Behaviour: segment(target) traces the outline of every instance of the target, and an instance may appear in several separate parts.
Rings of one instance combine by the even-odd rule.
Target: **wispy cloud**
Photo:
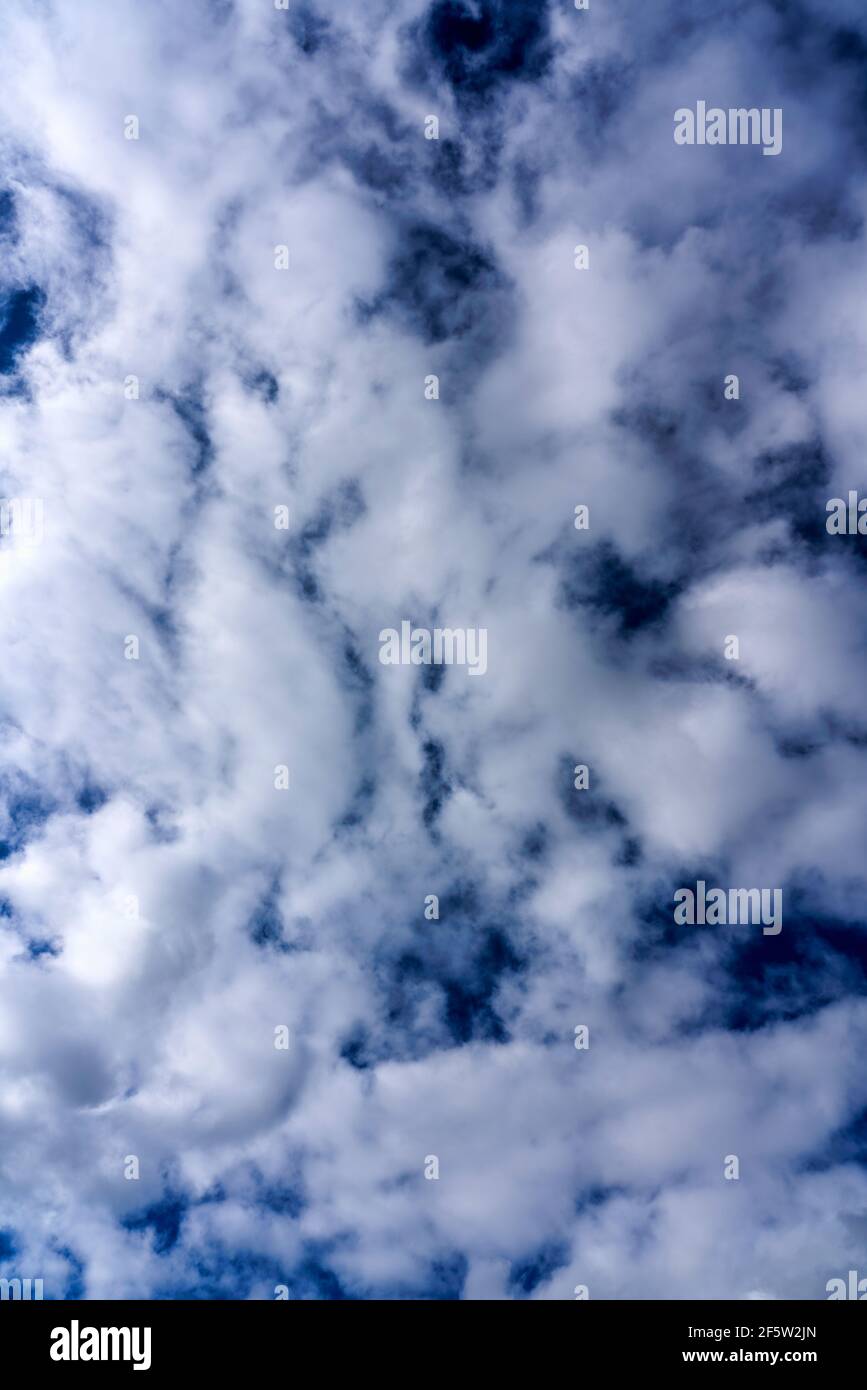
[[[858,1],[628,6],[406,0],[349,6],[101,1],[70,10],[8,0],[0,63],[0,496],[41,501],[39,542],[13,517],[0,540],[0,620],[4,637],[0,718],[0,1267],[43,1277],[46,1297],[271,1297],[280,1283],[295,1297],[570,1298],[581,1283],[596,1297],[823,1297],[826,1279],[851,1267],[866,1206],[864,1038],[864,539],[827,534],[826,500],[865,486],[863,271],[867,22]],[[698,882],[782,890],[784,930],[676,923],[673,894]],[[783,150],[674,143],[674,112],[696,105],[783,109]],[[486,631],[486,667],[379,662],[379,634],[407,620],[421,630]]]

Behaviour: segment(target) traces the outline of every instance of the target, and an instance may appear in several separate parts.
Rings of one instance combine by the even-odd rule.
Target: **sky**
[[[867,543],[826,529],[827,501],[866,486],[867,13],[861,0],[654,1],[376,0],[327,6],[302,0],[81,0],[75,6],[7,0],[0,21],[0,494],[7,505],[0,568],[0,1277],[42,1277],[46,1299],[825,1299],[828,1280],[867,1270],[867,916],[865,912]],[[783,148],[675,143],[675,112],[698,106],[781,110]],[[698,885],[781,891],[783,924],[675,922],[674,893]],[[486,634],[486,667],[381,662],[381,634],[403,624]]]

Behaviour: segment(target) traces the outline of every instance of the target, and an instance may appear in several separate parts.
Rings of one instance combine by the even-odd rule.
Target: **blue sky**
[[[867,1009],[865,541],[826,532],[826,501],[865,486],[867,18],[860,0],[673,4],[387,0],[337,6],[267,0],[89,0],[70,8],[8,0],[0,30],[0,496],[41,499],[45,531],[34,546],[0,538],[0,1274],[44,1279],[46,1297],[338,1298],[572,1299],[579,1284],[594,1298],[824,1298],[826,1281],[867,1265]],[[783,149],[675,145],[673,112],[697,104],[782,109]],[[673,892],[696,882],[783,890],[783,927],[675,924]],[[378,634],[404,621],[487,632],[487,669],[381,664]]]

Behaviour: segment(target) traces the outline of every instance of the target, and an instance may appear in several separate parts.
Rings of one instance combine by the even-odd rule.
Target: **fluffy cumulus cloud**
[[[289,0],[92,0],[73,6],[7,0],[0,47],[0,627],[0,1274],[44,1278],[46,1297],[306,1298],[573,1299],[580,1284],[595,1298],[824,1298],[826,1280],[867,1264],[867,1045],[865,540],[827,532],[826,502],[867,484],[863,387],[867,350],[867,18],[861,0],[740,0],[733,5],[554,0]],[[783,148],[675,143],[673,112],[698,104],[782,110]],[[782,891],[782,926],[677,923],[674,892],[699,883]],[[379,633],[402,624],[488,634],[481,664],[383,664]]]

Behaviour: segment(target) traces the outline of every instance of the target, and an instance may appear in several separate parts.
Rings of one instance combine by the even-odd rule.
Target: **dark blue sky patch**
[[[613,1185],[598,1185],[582,1188],[575,1200],[575,1211],[579,1214],[602,1206],[613,1198],[624,1195],[628,1191],[624,1187]]]
[[[371,1041],[370,1032],[364,1024],[356,1024],[341,1044],[339,1050],[339,1056],[356,1070],[367,1070],[375,1065],[376,1056],[371,1047]]]
[[[432,151],[430,159],[430,173],[433,184],[441,192],[450,197],[465,195],[469,190],[465,177],[463,148],[458,141],[451,139],[440,139],[432,143]]]
[[[518,157],[515,161],[511,172],[512,186],[521,227],[530,226],[537,217],[540,206],[540,189],[542,178],[541,171],[530,159]]]
[[[168,404],[183,425],[194,447],[194,455],[191,470],[196,477],[208,469],[214,458],[214,447],[207,425],[207,411],[200,385],[191,384],[176,394],[159,386],[154,393],[155,399]]]
[[[470,1263],[461,1251],[455,1251],[441,1256],[432,1262],[427,1280],[416,1297],[423,1300],[442,1301],[461,1300]]]
[[[0,375],[11,375],[16,369],[22,356],[39,336],[41,317],[45,302],[45,295],[38,286],[30,286],[0,296]]]
[[[82,1300],[85,1296],[85,1262],[66,1245],[56,1245],[56,1252],[67,1262],[68,1270],[63,1286],[58,1290],[45,1288],[45,1299],[56,1298],[60,1300]]]
[[[416,131],[414,126],[409,126],[404,115],[400,114],[394,105],[379,93],[372,95],[365,93],[362,98],[364,113],[377,132],[392,145],[397,145],[408,137],[415,138]]]
[[[306,1202],[301,1185],[289,1183],[271,1182],[261,1179],[256,1191],[256,1204],[277,1216],[294,1220],[298,1219],[305,1208]]]
[[[108,793],[93,781],[88,779],[80,787],[75,798],[76,806],[85,814],[90,815],[102,808],[108,802]]]
[[[219,1301],[248,1299],[254,1291],[264,1285],[266,1300],[273,1299],[275,1286],[288,1282],[281,1264],[272,1258],[242,1248],[230,1250],[221,1244],[214,1243],[206,1247],[190,1251],[190,1262],[195,1271],[195,1278],[183,1283],[168,1283],[157,1286],[151,1297],[163,1300]]]
[[[652,655],[648,662],[648,670],[655,680],[677,683],[702,685],[714,682],[727,681],[747,687],[751,685],[749,678],[732,670],[734,663],[726,662],[724,658],[711,654],[695,654],[687,652],[670,652],[660,655]]]
[[[770,1023],[809,1017],[835,1001],[867,991],[867,931],[863,924],[850,924],[816,920],[791,910],[792,892],[783,892],[783,929],[778,936],[764,936],[760,925],[693,929],[730,933],[730,950],[726,957],[719,1001],[725,1027],[734,1031],[750,1031]]]
[[[755,468],[757,483],[743,498],[753,522],[772,521],[782,517],[787,519],[796,537],[820,542],[823,534],[827,535],[825,506],[831,474],[831,465],[821,441],[817,440],[807,444],[794,444],[779,452],[762,454],[756,461]]]
[[[337,833],[353,830],[364,824],[368,818],[374,806],[376,795],[376,779],[371,775],[365,775],[360,781],[352,795],[349,806],[337,824]]]
[[[790,760],[800,760],[807,759],[815,755],[823,745],[819,739],[809,737],[805,735],[797,736],[781,735],[776,742],[776,750],[782,758]]]
[[[401,953],[396,959],[383,961],[380,967],[380,975],[385,976],[386,1002],[386,1020],[388,1029],[398,1029],[408,1033],[412,1026],[417,999],[417,986],[423,983],[427,977],[425,962],[420,950],[409,950]]]
[[[351,123],[340,122],[321,114],[317,128],[317,139],[321,160],[333,157],[340,159],[359,182],[383,196],[383,201],[397,202],[410,194],[425,163],[419,161],[417,126],[408,124],[406,117],[378,93],[372,96],[367,89],[357,93],[354,104],[354,117]]]
[[[594,546],[574,551],[567,561],[559,592],[559,601],[567,608],[586,608],[611,624],[619,637],[627,638],[640,631],[662,623],[680,591],[680,585],[642,576],[630,562],[621,557],[611,542],[603,541]]]
[[[494,342],[508,320],[508,286],[491,252],[471,240],[451,234],[442,227],[427,223],[416,223],[407,228],[389,267],[386,287],[369,306],[362,306],[362,318],[389,310],[396,311],[427,344],[471,336],[480,342]]]
[[[681,442],[683,418],[658,398],[634,400],[635,392],[630,382],[629,403],[614,408],[611,419],[614,424],[637,437],[661,459],[670,459],[673,455],[684,458],[684,470],[692,463],[685,455],[685,449]]]
[[[19,776],[14,779],[0,779],[0,852],[0,859],[6,858],[22,849],[29,839],[35,836],[58,807],[58,802],[26,777]]]
[[[636,83],[636,69],[618,55],[601,60],[594,59],[583,65],[570,84],[570,113],[574,122],[582,160],[595,160],[610,155],[609,130],[610,123],[633,99]]]
[[[560,1269],[566,1266],[570,1259],[570,1247],[565,1241],[548,1241],[541,1245],[534,1253],[513,1262],[509,1275],[508,1286],[511,1296],[517,1298],[528,1297],[544,1282],[548,1280]]]
[[[867,566],[867,537],[857,532],[837,535],[828,532],[826,523],[830,514],[826,511],[825,504],[832,494],[828,494],[817,507],[817,514],[798,526],[798,533],[815,554],[823,554],[835,561],[842,562],[841,567],[850,568],[857,583],[863,583],[863,571]],[[841,489],[833,494],[848,505],[848,489]],[[865,495],[863,484],[859,491],[859,499]]]
[[[867,723],[863,722],[859,723],[849,717],[841,718],[832,711],[822,711],[822,717],[819,722],[822,729],[829,739],[833,739],[861,750],[867,749]]]
[[[446,773],[446,758],[445,749],[442,743],[432,738],[427,738],[422,746],[424,762],[420,777],[420,788],[423,800],[422,819],[425,826],[430,830],[434,828],[445,801],[452,795],[452,788]]]
[[[862,1108],[846,1123],[835,1130],[809,1154],[803,1158],[797,1171],[814,1172],[823,1172],[841,1165],[856,1164],[867,1169],[867,1108]]]
[[[115,573],[115,581],[119,590],[133,603],[139,607],[151,626],[165,653],[173,660],[177,660],[180,652],[180,643],[176,617],[172,606],[173,590],[175,582],[170,571],[166,576],[163,583],[164,601],[155,603],[129,583],[122,569],[119,565]]]
[[[374,970],[382,991],[383,1024],[372,1034],[349,1034],[364,1040],[358,1058],[368,1064],[386,1057],[426,1056],[433,1046],[454,1046],[478,1039],[498,1044],[508,1041],[508,1029],[497,1011],[496,993],[506,978],[518,976],[528,970],[529,956],[521,952],[471,884],[457,886],[440,894],[440,919],[413,924],[413,945],[393,957],[381,952]],[[430,1036],[429,1007],[432,988],[440,992],[442,1032],[438,1045]]]
[[[120,1221],[123,1228],[130,1231],[146,1231],[151,1233],[155,1253],[160,1255],[170,1252],[177,1244],[188,1207],[188,1200],[183,1196],[169,1191],[158,1201],[148,1206],[141,1211],[127,1215]]]
[[[356,735],[363,733],[370,725],[373,717],[374,703],[373,697],[374,685],[373,675],[364,660],[357,644],[351,636],[347,635],[343,648],[343,659],[340,669],[341,684],[352,693],[356,700],[354,731]]]
[[[430,182],[448,200],[477,196],[496,187],[499,178],[502,136],[496,124],[477,137],[483,142],[484,157],[478,150],[470,165],[465,144],[457,138],[442,138],[430,142],[429,170]]]
[[[445,1015],[450,1034],[455,1043],[463,1044],[475,1039],[505,1044],[509,1037],[507,1027],[495,1009],[494,996],[503,976],[521,972],[527,963],[517,952],[505,934],[495,927],[485,933],[481,947],[473,962],[471,971],[444,981],[446,998]]]
[[[18,224],[15,197],[11,189],[0,189],[0,238],[3,238],[13,245],[18,241]]]
[[[257,904],[247,923],[246,930],[252,941],[261,948],[273,947],[279,950],[287,950],[284,935],[284,922],[279,908],[280,888],[279,875],[272,882]]]
[[[0,1264],[14,1258],[18,1255],[20,1249],[16,1232],[10,1228],[0,1229]]]
[[[697,880],[704,879],[709,887],[725,882],[725,878],[709,862],[699,867],[681,867],[663,880],[658,881],[647,894],[636,899],[633,912],[639,926],[631,948],[632,959],[639,964],[661,957],[674,950],[696,952],[702,940],[700,933],[726,931],[727,927],[710,928],[677,924],[674,920],[674,893],[676,888],[691,886],[694,892]]]
[[[62,953],[59,944],[55,941],[43,938],[33,938],[27,941],[28,959],[37,960],[45,956],[57,958]]]
[[[581,758],[565,754],[559,761],[556,776],[556,784],[560,799],[567,816],[586,832],[601,833],[607,830],[623,830],[628,824],[627,818],[605,794],[598,773],[590,772],[590,785],[584,790],[575,789],[574,768],[581,763]]]
[[[467,103],[476,103],[485,98],[497,87],[508,81],[534,82],[542,77],[549,67],[552,54],[547,0],[435,0],[424,18],[411,25],[408,32],[412,50],[409,62],[410,73],[416,81],[423,82],[433,68],[452,87],[458,100]]]
[[[360,184],[375,191],[383,203],[407,195],[417,175],[417,162],[411,144],[416,134],[388,101],[372,96],[362,88],[354,94],[352,121],[342,120],[325,108],[317,107],[310,112],[314,122],[310,137],[311,148],[298,154],[298,175],[305,179],[320,176],[325,168],[333,162],[343,164]]]
[[[867,39],[857,30],[845,26],[832,30],[828,39],[828,52],[835,63],[846,65],[852,64],[859,70],[867,74]]]
[[[826,240],[854,242],[863,231],[863,217],[853,189],[841,177],[841,170],[824,168],[804,176],[801,180],[782,189],[773,200],[772,211],[777,221],[793,229],[799,229],[808,242],[820,242]],[[867,149],[867,127],[865,127],[865,149]]]
[[[339,1277],[328,1264],[329,1247],[321,1243],[311,1243],[306,1246],[304,1258],[294,1266],[289,1277],[279,1281],[288,1285],[291,1299],[346,1301],[354,1296],[346,1290]]]
[[[439,693],[447,679],[448,668],[445,663],[433,663],[429,665],[422,665],[419,669],[419,681],[424,693],[435,695]]]
[[[325,544],[336,529],[348,529],[366,513],[366,504],[359,480],[351,478],[342,482],[327,498],[323,499],[316,514],[305,523],[298,534],[290,539],[289,548],[297,592],[306,602],[319,603],[322,597],[321,587],[315,571],[316,552]]]
[[[456,1045],[463,1045],[472,1041],[481,1041],[503,1045],[509,1041],[508,1030],[493,1006],[490,998],[484,988],[475,987],[456,979],[444,981],[445,1001],[445,1019],[451,1038]]]
[[[538,822],[527,830],[521,838],[518,849],[519,857],[535,863],[543,861],[547,855],[550,845],[550,831],[544,823]]]
[[[220,1181],[217,1181],[208,1188],[196,1202],[196,1206],[217,1205],[224,1203],[227,1199],[227,1193],[225,1187]]]
[[[842,103],[842,116],[851,126],[856,146],[862,155],[861,167],[863,171],[863,156],[867,154],[867,40],[859,31],[847,26],[831,29],[827,42],[827,51],[838,71],[837,84],[838,89],[843,87],[842,77],[848,77],[851,85],[851,97],[848,92]],[[840,173],[844,176],[851,176],[852,166],[847,160],[842,166]]]
[[[305,523],[298,535],[290,542],[297,579],[303,597],[311,601],[318,601],[321,597],[319,582],[313,569],[312,561],[318,548],[325,543],[331,534],[335,519],[332,509],[324,503],[316,516]]]
[[[245,380],[245,384],[253,393],[257,395],[268,404],[272,404],[277,400],[279,393],[279,384],[276,376],[265,368],[261,368],[250,377]]]
[[[312,4],[290,0],[289,8],[281,13],[285,16],[285,21],[297,48],[308,58],[316,56],[330,41],[330,23]]]
[[[837,1130],[830,1138],[828,1146],[830,1156],[834,1162],[845,1163],[855,1162],[867,1168],[867,1108],[862,1108],[851,1120]]]
[[[470,880],[459,880],[449,885],[445,892],[440,894],[440,908],[441,918],[451,924],[459,923],[469,925],[478,923],[483,913],[481,894],[475,883]]]
[[[374,678],[366,666],[356,643],[348,638],[343,647],[343,676],[356,691],[370,691],[374,682]]]
[[[793,349],[779,351],[769,365],[769,372],[774,384],[784,391],[801,398],[805,398],[811,384],[811,375],[797,351]],[[817,443],[820,448],[822,443],[817,437]]]
[[[619,867],[629,868],[637,866],[642,860],[644,851],[639,837],[627,835],[623,837],[613,860],[614,864]]]
[[[516,914],[524,912],[527,904],[532,902],[533,897],[539,886],[539,875],[524,874],[511,884],[506,893],[504,901],[508,910]]]
[[[404,154],[369,139],[365,144],[355,144],[343,149],[342,154],[344,162],[360,183],[379,193],[396,197],[406,190],[410,166]]]

